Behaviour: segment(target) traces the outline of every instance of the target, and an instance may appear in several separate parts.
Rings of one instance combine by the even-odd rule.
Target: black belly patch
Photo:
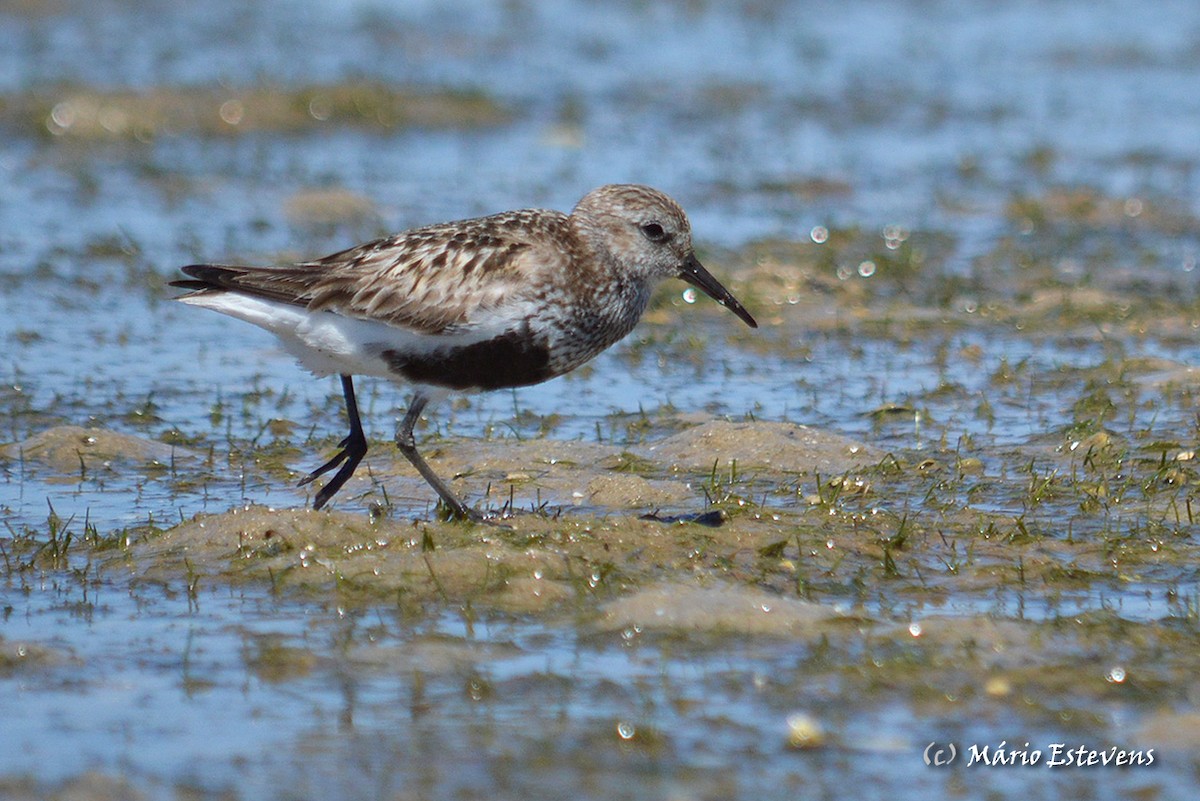
[[[488,340],[420,355],[410,354],[395,350],[385,350],[382,354],[392,371],[410,381],[458,390],[490,390],[536,384],[555,376],[549,366],[549,349],[545,342],[534,338],[526,328]]]

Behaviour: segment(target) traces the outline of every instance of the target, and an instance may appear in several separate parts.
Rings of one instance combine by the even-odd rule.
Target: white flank
[[[463,327],[448,335],[425,334],[375,321],[349,317],[326,311],[313,312],[297,305],[231,292],[212,292],[180,297],[180,302],[213,310],[256,325],[276,335],[286,351],[295,356],[305,368],[320,376],[342,374],[372,376],[397,381],[403,381],[390,368],[382,353],[392,351],[418,357],[438,350],[467,345],[500,335],[522,317],[496,313],[488,314],[480,324]]]

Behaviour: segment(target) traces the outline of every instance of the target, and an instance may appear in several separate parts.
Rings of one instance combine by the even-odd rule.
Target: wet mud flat
[[[0,213],[0,662],[0,799],[835,798],[1082,798],[1191,799],[1200,772],[1197,347],[1196,9],[1168,0],[1172,27],[1111,1],[1038,5],[1000,3],[682,4],[485,3],[87,4],[30,1],[0,9]],[[176,264],[222,258],[267,262],[313,257],[398,228],[529,204],[565,209],[590,187],[631,179],[666,188],[689,209],[702,258],[763,323],[755,333],[685,287],[664,288],[633,336],[571,376],[519,392],[457,398],[430,412],[416,432],[423,454],[468,502],[496,513],[500,526],[441,521],[432,493],[389,444],[400,393],[379,383],[359,387],[372,452],[329,511],[313,513],[298,479],[334,452],[344,426],[336,384],[308,379],[268,339],[168,301]],[[928,766],[955,745],[953,766]]]
[[[234,626],[235,652],[208,655],[182,673],[170,647],[161,668],[203,714],[237,686],[261,717],[268,698],[291,710],[302,696],[318,707],[311,732],[291,734],[241,761],[217,748],[218,780],[145,766],[43,779],[13,774],[3,788],[8,797],[179,793],[254,795],[252,773],[286,771],[314,792],[355,792],[363,775],[402,796],[416,786],[432,794],[583,789],[583,796],[637,797],[649,787],[700,798],[826,790],[857,774],[881,797],[912,781],[941,792],[980,782],[999,794],[1034,785],[1050,795],[1070,785],[1172,798],[1196,768],[1200,722],[1191,705],[1200,654],[1194,400],[1199,378],[1184,360],[1198,315],[1194,300],[1133,282],[1069,287],[1052,262],[967,281],[939,267],[939,239],[912,232],[894,249],[880,235],[838,230],[809,242],[762,242],[723,256],[736,288],[765,323],[762,337],[724,332],[722,311],[666,294],[648,316],[641,339],[620,356],[633,366],[650,357],[735,374],[753,364],[813,364],[835,351],[839,362],[811,369],[845,378],[836,396],[810,404],[814,420],[852,403],[858,413],[815,425],[660,408],[612,415],[590,433],[557,439],[571,424],[526,414],[480,438],[422,430],[422,451],[460,494],[497,515],[496,526],[441,521],[431,491],[383,440],[330,511],[312,512],[296,480],[336,442],[333,404],[303,407],[293,419],[249,402],[262,417],[236,437],[218,415],[182,428],[157,418],[161,397],[136,426],[54,424],[54,409],[37,410],[37,433],[4,447],[7,480],[32,495],[60,486],[76,497],[132,485],[170,497],[178,515],[117,527],[49,509],[45,523],[11,525],[2,542],[6,594],[58,597],[42,615],[105,616],[105,608],[160,608],[172,626],[234,604],[193,629]],[[25,702],[98,692],[92,670],[115,661],[78,643],[12,634],[5,626],[3,675],[25,687]],[[928,770],[920,751],[937,740],[1042,754],[1070,744],[1090,760],[1155,760],[1112,772],[1025,774]],[[880,358],[935,376],[904,391],[878,384]],[[790,391],[826,395],[825,379],[796,373]]]

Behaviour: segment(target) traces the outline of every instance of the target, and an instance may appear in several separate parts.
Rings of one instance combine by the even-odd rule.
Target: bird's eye
[[[640,230],[645,237],[652,242],[659,243],[665,241],[670,237],[662,225],[656,222],[649,222],[641,225]]]

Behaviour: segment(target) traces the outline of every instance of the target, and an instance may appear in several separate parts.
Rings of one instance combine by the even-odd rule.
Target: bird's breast
[[[631,282],[626,283],[614,282],[588,297],[587,301],[559,310],[560,316],[555,327],[551,357],[552,365],[558,373],[565,373],[588,361],[630,333],[641,317],[649,302],[649,289],[643,284]]]
[[[489,390],[532,385],[566,373],[588,361],[630,332],[646,307],[650,293],[641,287],[617,287],[574,301],[547,302],[547,298],[523,305],[522,316],[513,315],[509,324],[492,336],[470,341],[460,340],[432,346],[427,338],[419,346],[386,348],[380,354],[392,374],[404,380],[456,390]]]

